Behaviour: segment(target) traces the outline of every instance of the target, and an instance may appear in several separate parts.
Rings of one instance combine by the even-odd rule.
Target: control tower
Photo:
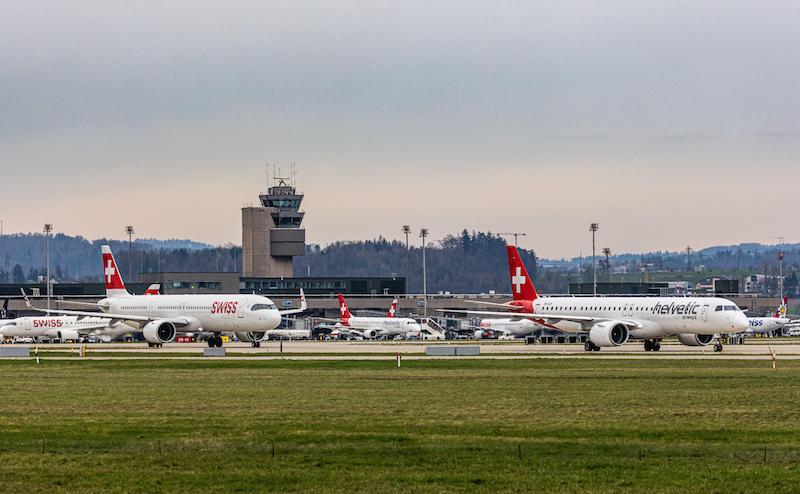
[[[242,277],[248,278],[293,277],[293,257],[305,255],[305,230],[300,227],[305,213],[299,210],[304,196],[296,190],[293,180],[289,178],[275,177],[272,185],[266,193],[259,195],[261,207],[242,207],[242,245],[243,267]]]

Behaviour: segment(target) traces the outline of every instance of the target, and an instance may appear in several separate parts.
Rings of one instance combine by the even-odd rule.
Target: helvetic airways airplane
[[[389,337],[411,333],[420,334],[421,330],[420,326],[414,319],[408,318],[399,318],[395,316],[397,300],[394,300],[390,309],[387,317],[356,317],[352,315],[342,294],[339,294],[340,314],[340,319],[331,319],[317,318],[323,320],[335,321],[337,330],[351,333],[359,335],[366,339],[372,339],[380,337]]]
[[[304,295],[301,290],[301,308],[279,311],[274,303],[264,296],[236,294],[226,295],[131,295],[126,289],[109,246],[105,244],[102,248],[103,270],[107,296],[96,304],[103,313],[62,310],[48,310],[31,307],[43,312],[85,317],[98,317],[123,322],[141,329],[144,337],[152,346],[173,341],[177,333],[189,333],[207,332],[215,334],[207,340],[209,346],[222,346],[221,332],[235,332],[240,340],[249,342],[258,347],[268,331],[274,330],[281,323],[281,316],[303,312],[307,307]]]
[[[586,351],[597,351],[602,347],[621,346],[630,338],[644,340],[645,351],[659,351],[661,338],[675,335],[682,344],[689,346],[705,346],[713,341],[717,333],[740,333],[748,327],[747,317],[734,303],[724,298],[708,297],[539,297],[515,246],[507,246],[507,250],[513,295],[513,300],[505,304],[497,304],[515,312],[470,311],[446,310],[448,312],[495,316],[509,316],[527,319],[547,328],[568,333],[589,332],[589,337],[585,346]],[[714,350],[721,351],[722,347],[718,341]]]

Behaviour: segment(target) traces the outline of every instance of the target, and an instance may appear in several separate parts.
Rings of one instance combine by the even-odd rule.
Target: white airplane
[[[475,333],[476,339],[481,339],[486,331],[490,331],[494,333],[499,333],[507,337],[518,338],[523,338],[534,333],[534,332],[543,328],[532,320],[523,318],[509,318],[491,319],[487,318],[480,321],[479,328]]]
[[[48,310],[33,307],[25,296],[28,307],[42,312],[76,316],[82,318],[99,316],[114,322],[121,322],[133,326],[142,331],[144,337],[152,347],[173,341],[177,333],[190,333],[209,332],[214,334],[208,341],[209,346],[222,347],[222,332],[235,332],[240,340],[250,342],[257,348],[268,332],[278,327],[282,316],[304,312],[307,306],[301,289],[301,308],[279,311],[274,303],[264,296],[235,294],[229,295],[166,295],[156,294],[136,296],[127,291],[110,248],[106,244],[102,248],[103,271],[107,296],[96,304],[81,304],[96,306],[102,313],[64,310]]]
[[[22,337],[54,339],[76,341],[91,334],[101,335],[106,334],[126,333],[132,331],[131,327],[119,321],[112,323],[110,319],[99,317],[88,317],[80,318],[76,316],[42,316],[40,317],[22,317],[0,321],[0,341],[6,338]]]
[[[447,312],[527,319],[547,328],[568,333],[588,333],[589,337],[585,345],[586,351],[598,351],[602,347],[623,346],[630,338],[644,340],[645,351],[659,351],[662,338],[675,335],[682,344],[689,346],[705,346],[711,343],[719,333],[732,334],[744,331],[748,326],[746,315],[732,302],[724,298],[654,297],[539,297],[515,246],[507,246],[507,251],[513,296],[514,300],[503,306],[518,312],[445,310]],[[715,351],[722,351],[722,345],[717,341]]]
[[[354,334],[367,339],[374,339],[380,337],[392,337],[400,335],[404,336],[410,333],[417,335],[421,334],[421,327],[414,319],[395,317],[397,299],[394,300],[387,317],[356,317],[352,315],[341,292],[338,296],[340,307],[340,319],[332,319],[318,318],[318,319],[336,322],[332,336],[342,332]]]
[[[770,317],[748,317],[749,326],[745,331],[745,335],[752,336],[756,334],[773,335],[781,331],[789,324],[800,322],[800,320],[792,320],[786,317],[788,308],[788,297],[784,297],[783,303],[778,309],[774,315]]]

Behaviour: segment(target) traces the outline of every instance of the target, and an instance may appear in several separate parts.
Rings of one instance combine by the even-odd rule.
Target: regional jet
[[[504,304],[495,304],[510,310],[505,312],[495,311],[479,311],[445,310],[447,312],[530,320],[543,327],[566,333],[589,333],[585,346],[585,351],[599,351],[601,347],[614,347],[623,345],[630,339],[644,340],[645,351],[659,351],[663,337],[676,336],[681,343],[688,346],[705,346],[714,341],[717,333],[731,334],[741,332],[748,328],[747,316],[732,301],[722,298],[710,297],[540,297],[515,247],[507,245],[507,252],[513,296],[513,300]],[[718,340],[715,345],[715,351],[722,351],[722,345]]]

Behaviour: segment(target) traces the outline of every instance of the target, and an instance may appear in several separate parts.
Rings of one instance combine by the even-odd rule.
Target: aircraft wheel
[[[587,341],[584,346],[586,351],[588,352],[593,351],[594,347],[593,343],[591,341]]]
[[[647,353],[648,352],[652,350],[652,345],[651,340],[647,339],[645,339],[644,342],[644,349]]]
[[[215,345],[215,338],[216,337],[212,336],[207,339],[207,343],[208,347],[214,347]]]
[[[661,341],[659,340],[653,340],[653,341],[651,345],[652,351],[658,352],[660,349],[661,345]]]

